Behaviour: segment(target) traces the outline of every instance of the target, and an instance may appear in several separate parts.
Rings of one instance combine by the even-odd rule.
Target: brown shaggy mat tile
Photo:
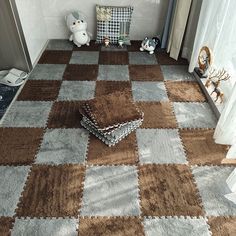
[[[29,165],[33,163],[43,135],[43,129],[39,128],[0,128],[0,165]]]
[[[90,141],[88,151],[87,160],[88,164],[107,165],[133,164],[136,164],[138,160],[137,146],[135,133],[132,133],[116,145],[111,147],[109,147],[101,141],[94,136],[92,134],[90,137]]]
[[[208,219],[208,223],[210,226],[211,231],[213,236],[235,236],[236,234],[236,217],[226,217],[220,216],[218,217],[211,217]]]
[[[3,236],[9,236],[11,235],[10,230],[12,229],[13,225],[14,219],[9,217],[0,217],[0,235]]]
[[[196,216],[203,215],[203,211],[196,187],[193,181],[193,177],[190,170],[188,166],[184,165],[155,165],[150,164],[146,165],[139,166],[139,179],[140,185],[141,205],[143,216]]]
[[[202,129],[200,130],[180,130],[180,135],[181,137],[186,150],[188,162],[192,165],[220,165],[222,160],[226,157],[227,150],[227,146],[225,145],[216,144],[214,141],[213,137],[214,133],[214,130],[206,130]]]
[[[115,52],[101,51],[99,55],[99,64],[108,65],[128,65],[129,63],[128,56],[128,52],[123,51],[117,52]]]
[[[141,219],[133,217],[105,217],[91,218],[85,217],[87,218],[80,218],[79,235],[82,236],[119,236],[123,235],[132,236],[144,236],[144,232],[143,227],[141,223]]]
[[[166,82],[165,83],[165,84],[170,101],[177,102],[204,102],[207,100],[206,99],[200,87],[197,82],[180,82],[174,81],[176,82],[170,81]]]
[[[19,96],[18,96],[17,100],[22,101],[52,101],[56,99],[58,95],[61,84],[61,81],[57,81],[39,80],[28,80],[24,86]]]
[[[162,72],[159,65],[129,65],[129,71],[130,79],[134,81],[162,81],[164,80]]]
[[[82,127],[80,123],[82,116],[79,111],[79,109],[82,105],[85,102],[79,101],[71,101],[73,102],[67,101],[59,101],[54,103],[49,116],[47,128],[80,128]]]
[[[157,52],[156,50],[156,55],[158,63],[161,65],[188,65],[188,61],[185,59],[179,57],[178,60],[176,60],[170,57],[168,53],[164,50],[158,50]]]
[[[89,46],[85,45],[84,45],[80,47],[76,47],[78,46],[74,45],[73,51],[100,51],[101,47],[101,44],[96,43],[96,42],[95,40],[91,40],[90,43],[90,45]]]
[[[125,92],[125,93],[130,95],[131,98],[132,96],[131,87],[131,83],[128,81],[97,81],[96,84],[95,96],[108,95],[106,94],[112,93],[118,91]]]
[[[72,53],[72,51],[68,51],[46,50],[42,55],[38,63],[41,64],[68,64],[70,60]]]
[[[85,167],[80,165],[62,165],[56,166],[38,165],[34,165],[31,171],[27,181],[19,203],[16,212],[17,216],[24,217],[28,216],[31,217],[63,217],[70,216],[77,217],[80,206],[82,194],[82,184],[84,176]]]
[[[117,91],[119,92],[112,93],[108,95],[101,96],[86,102],[86,109],[90,111],[88,112],[87,112],[94,122],[95,123],[96,123],[98,127],[103,128],[109,127],[114,125],[133,121],[136,120],[142,119],[142,113],[138,110],[136,106],[131,99],[129,95],[123,92]]]
[[[140,110],[144,112],[144,120],[142,124],[141,128],[177,128],[177,125],[174,113],[170,102],[138,102],[136,103]]]
[[[128,45],[127,48],[128,51],[140,51],[140,47],[141,47],[142,40],[131,40],[131,45]]]
[[[82,80],[90,81],[94,81],[97,79],[98,73],[98,65],[82,65],[72,64],[68,64],[64,73],[63,78],[64,80],[77,81],[84,81]]]

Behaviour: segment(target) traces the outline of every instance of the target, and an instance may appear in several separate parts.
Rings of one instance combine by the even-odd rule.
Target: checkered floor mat
[[[91,46],[78,48],[63,40],[52,40],[40,59],[18,97],[1,122],[0,137],[0,235],[42,235],[46,236],[53,235],[136,235],[204,236],[212,234],[219,235],[236,235],[236,206],[222,197],[228,190],[225,185],[225,180],[234,166],[222,163],[228,147],[214,144],[213,137],[216,119],[194,77],[187,72],[187,63],[182,58],[174,62],[164,51],[158,51],[153,56],[139,50],[140,41],[121,49],[112,47],[108,50],[92,42]],[[115,146],[110,148],[85,130],[80,123],[81,117],[79,109],[84,101],[113,91],[124,91],[144,113],[144,120],[141,127]]]

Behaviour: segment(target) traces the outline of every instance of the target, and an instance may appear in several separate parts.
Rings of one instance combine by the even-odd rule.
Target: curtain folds
[[[170,57],[175,58],[173,59],[177,60],[179,55],[184,35],[187,23],[189,13],[191,5],[192,0],[177,0],[173,19],[171,28],[171,32],[169,38],[167,52],[170,52]]]
[[[197,64],[198,55],[201,47],[204,45],[206,45],[212,49],[214,57],[214,65],[217,67],[224,67],[229,71],[232,76],[236,76],[235,63],[236,65],[236,46],[235,48],[236,39],[235,34],[236,36],[236,16],[235,12],[236,6],[236,0],[203,0],[196,33],[193,50],[189,67],[189,71],[192,72]]]
[[[182,51],[181,57],[186,59],[189,61],[190,61],[192,53],[194,42],[195,37],[198,24],[198,21],[201,9],[202,1],[203,0],[192,0],[192,3],[189,16],[185,34],[183,42]]]
[[[206,45],[212,49],[213,55],[213,66],[219,69],[225,68],[231,76],[230,81],[221,83],[221,87],[225,95],[225,104],[214,134],[215,142],[221,144],[232,145],[227,155],[227,158],[236,158],[236,83],[236,36],[236,13],[235,15],[236,4],[236,0],[203,0],[196,34],[191,58],[189,68],[189,72],[192,72],[197,64],[198,55],[201,47]]]
[[[214,134],[215,142],[221,144],[232,145],[227,154],[226,158],[231,159],[236,159],[236,82],[233,89],[233,90],[222,112],[219,120]]]
[[[173,16],[173,13],[175,8],[176,2],[176,0],[169,0],[168,8],[167,13],[165,24],[162,37],[161,44],[161,48],[167,48],[168,39],[170,32],[171,23],[173,19],[172,20]]]

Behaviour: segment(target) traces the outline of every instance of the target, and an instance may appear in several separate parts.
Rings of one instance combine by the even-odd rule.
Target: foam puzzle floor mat
[[[152,55],[139,51],[140,42],[136,41],[121,50],[113,47],[107,49],[92,42],[91,46],[78,48],[66,40],[51,40],[19,95],[1,121],[0,128],[0,235],[39,235],[50,236],[79,235],[83,236],[96,235],[116,236],[125,235],[133,236],[142,235],[185,236],[236,235],[236,207],[223,196],[230,190],[226,188],[225,180],[236,165],[222,163],[228,147],[214,144],[213,135],[217,120],[193,76],[189,73],[186,60],[181,58],[177,61],[171,59],[166,52],[158,50]],[[124,92],[144,113],[143,125],[113,147],[109,147],[83,128],[80,123],[82,116],[79,111],[84,101],[118,91]]]
[[[20,87],[12,87],[0,84],[0,119],[2,118],[6,111],[16,94],[19,88]]]

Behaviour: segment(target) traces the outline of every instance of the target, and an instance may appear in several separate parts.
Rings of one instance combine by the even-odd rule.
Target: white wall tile
[[[69,38],[70,33],[66,25],[65,20],[63,17],[55,16],[51,17],[45,17],[45,21],[47,26],[48,36],[51,39],[65,39]],[[96,24],[94,24],[92,23],[96,20],[93,18],[86,18],[88,25],[88,31],[92,33],[94,38],[96,34]]]
[[[65,24],[64,17],[69,13],[75,10],[80,10],[85,14],[88,25],[88,29],[93,35],[92,39],[96,37],[96,20],[95,5],[98,4],[104,5],[123,6],[131,5],[134,6],[134,11],[132,20],[131,31],[131,39],[142,39],[146,36],[153,36],[161,34],[163,29],[168,4],[168,0],[89,0],[85,1],[73,0],[68,1],[62,0],[41,0],[42,5],[43,13],[45,20],[49,38],[67,38],[69,34]]]
[[[44,47],[48,39],[47,30],[46,24],[45,24],[41,6],[41,2],[38,0],[16,0],[16,3],[18,11],[26,41],[30,56],[32,64],[34,64],[40,54],[41,51]]]
[[[85,14],[88,25],[88,31],[93,34],[93,39],[96,39],[96,18],[95,5],[98,4],[104,5],[123,6],[131,5],[134,6],[134,10],[131,28],[131,39],[142,39],[146,36],[152,36],[161,35],[163,28],[168,4],[168,0],[89,0],[85,1],[73,0],[68,1],[62,0],[16,0],[16,3],[25,37],[32,63],[34,64],[40,54],[41,51],[44,47],[48,39],[61,39],[68,38],[69,34],[65,21],[65,16],[75,10],[79,10]]]

